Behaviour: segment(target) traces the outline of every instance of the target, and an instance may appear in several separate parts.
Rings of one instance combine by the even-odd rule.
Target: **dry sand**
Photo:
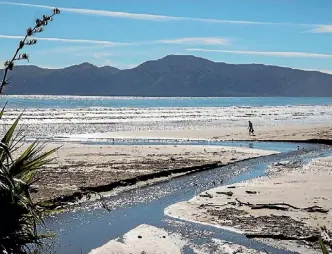
[[[140,175],[167,170],[183,168],[213,163],[220,163],[224,164],[248,158],[271,154],[274,151],[263,151],[254,149],[233,147],[205,146],[181,145],[177,146],[163,145],[114,145],[106,145],[102,146],[98,145],[86,145],[70,143],[65,143],[55,154],[56,159],[45,168],[37,173],[39,192],[34,194],[34,198],[39,200],[52,198],[61,195],[70,194],[76,191],[81,187],[88,187],[108,184],[113,182],[136,177]],[[50,149],[60,145],[58,144],[48,144],[45,149]]]
[[[198,196],[189,201],[175,204],[165,209],[168,215],[215,226],[231,227],[235,230],[246,232],[257,232],[271,234],[281,233],[290,236],[304,236],[318,234],[321,226],[326,226],[330,232],[332,229],[332,173],[331,169],[332,163],[332,157],[315,159],[307,165],[301,166],[296,163],[282,163],[271,166],[269,176],[263,177],[232,185],[234,188],[227,186],[220,187],[207,191],[213,198]],[[246,205],[239,206],[238,200],[244,203],[248,202],[252,204],[287,203],[299,208],[304,208],[314,206],[319,206],[330,211],[327,213],[309,212],[288,207],[288,211],[283,211],[268,209],[252,209]],[[285,242],[277,242],[288,249],[298,250],[294,245],[282,244]],[[232,196],[228,196],[219,192],[232,192]],[[307,249],[304,253],[315,252],[315,251]],[[245,191],[253,191],[257,194],[250,194]],[[313,244],[312,248],[318,248],[317,244]]]
[[[123,237],[123,239],[118,239],[112,240],[104,245],[98,248],[91,251],[90,254],[131,254],[180,254],[182,247],[186,244],[181,239],[174,235],[170,235],[163,229],[158,228],[148,225],[141,225],[126,233]]]
[[[222,254],[244,253],[249,254],[261,254],[266,252],[251,249],[231,242],[227,242],[219,239],[212,239],[212,244],[203,244],[201,245],[190,243],[178,235],[173,234],[169,234],[166,230],[152,226],[143,224],[127,232],[123,237],[112,240],[98,248],[93,250],[88,254],[110,254],[114,253],[119,254],[177,254],[183,253],[183,247],[185,246],[190,249],[192,249],[194,253],[201,254],[209,253]]]

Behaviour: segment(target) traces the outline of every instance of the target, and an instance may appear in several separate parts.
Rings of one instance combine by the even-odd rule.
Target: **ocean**
[[[332,105],[332,97],[179,97],[175,98],[157,97],[153,98],[149,97],[106,97],[84,96],[16,96],[0,96],[0,105],[8,101],[8,108],[80,108],[103,107],[111,108],[132,107],[140,108],[159,107],[230,107],[234,106],[243,107],[282,106],[287,106],[306,105],[317,106]]]
[[[219,98],[155,98],[121,97],[93,97],[71,96],[0,96],[0,105],[7,103],[5,116],[0,121],[6,125],[12,123],[23,112],[21,124],[27,137],[36,138],[42,137],[46,138],[65,137],[81,134],[105,133],[123,131],[167,130],[172,129],[192,129],[213,127],[220,128],[227,126],[246,126],[249,119],[253,121],[255,126],[263,125],[292,124],[302,123],[307,124],[332,123],[332,98],[320,98],[264,97],[242,98],[237,97]]]

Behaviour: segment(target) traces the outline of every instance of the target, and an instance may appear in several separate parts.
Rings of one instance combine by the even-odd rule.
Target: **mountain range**
[[[84,63],[61,69],[47,69],[34,66],[16,66],[11,73],[13,83],[6,87],[5,94],[32,95],[81,95],[116,96],[175,96],[208,97],[249,96],[294,96],[298,97],[311,96],[332,96],[332,75],[315,71],[307,71],[275,66],[256,64],[229,64],[221,62],[215,62],[202,58],[190,55],[168,55],[161,59],[145,62],[135,68],[123,70],[108,66],[98,67],[88,63]]]

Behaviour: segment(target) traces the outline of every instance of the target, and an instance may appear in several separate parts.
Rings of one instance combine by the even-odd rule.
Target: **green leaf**
[[[46,164],[47,163],[51,162],[54,159],[50,159],[46,158],[48,157],[58,150],[58,148],[54,148],[56,149],[53,149],[40,155],[32,161],[27,164],[26,167],[38,168]]]
[[[24,163],[32,159],[34,155],[34,151],[36,147],[36,142],[33,142],[21,155],[18,159],[16,159],[14,163],[11,166],[9,170],[10,175],[12,176],[19,177],[18,175],[22,175],[24,170]]]
[[[22,117],[22,113],[15,121],[11,126],[10,128],[2,139],[1,142],[7,145],[9,145],[9,143],[11,140],[14,132],[18,124],[21,117]]]
[[[53,149],[49,151],[42,153],[41,150],[41,146],[36,142],[32,143],[20,157],[13,163],[9,169],[9,174],[13,177],[19,178],[29,184],[33,182],[35,171],[46,164],[52,161],[54,159],[48,157],[53,154],[58,148]]]
[[[36,146],[37,142],[35,141],[30,145],[28,147],[20,156],[16,161],[21,161],[25,159],[25,158],[29,156]]]
[[[323,242],[322,238],[320,241],[320,244],[322,251],[323,254],[329,254],[327,249],[324,243]]]
[[[1,142],[0,143],[0,150],[4,151],[7,157],[11,159],[12,160],[11,154],[9,149],[7,145]]]
[[[7,101],[4,106],[3,107],[3,108],[0,113],[0,118],[1,120],[4,113],[5,109],[5,108],[7,104]]]

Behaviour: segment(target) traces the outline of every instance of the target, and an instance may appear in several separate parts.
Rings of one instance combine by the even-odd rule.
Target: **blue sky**
[[[162,0],[32,0],[0,1],[0,63],[9,59],[25,29],[34,24],[34,19],[51,12],[50,7],[57,6],[62,12],[39,36],[38,44],[25,50],[30,54],[30,64],[52,68],[57,68],[85,62],[89,62],[98,66],[111,65],[122,69],[134,67],[147,60],[157,59],[169,54],[190,54],[221,62],[234,63],[258,63],[291,67],[300,69],[319,70],[332,73],[332,0],[326,0]]]

